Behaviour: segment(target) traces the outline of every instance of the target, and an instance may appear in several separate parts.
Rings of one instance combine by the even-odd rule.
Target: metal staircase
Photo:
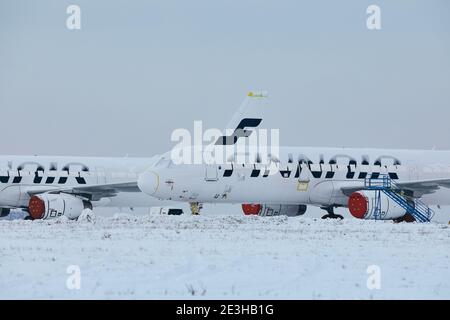
[[[381,191],[392,200],[405,209],[407,213],[411,214],[418,222],[429,222],[435,213],[428,206],[418,199],[412,198],[409,199],[402,195],[401,196],[402,191],[388,175],[381,175],[377,178],[366,178],[364,184],[365,190],[375,190],[375,206],[374,215],[375,219],[381,219]]]

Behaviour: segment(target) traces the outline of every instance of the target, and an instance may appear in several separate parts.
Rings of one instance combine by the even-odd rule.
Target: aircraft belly
[[[19,186],[11,186],[4,188],[0,193],[0,206],[2,206],[21,207],[25,205],[25,200],[26,200],[21,194],[21,187]]]
[[[333,204],[334,192],[334,185],[333,181],[326,180],[328,181],[323,181],[319,182],[313,186],[311,188],[309,192],[309,199],[312,204],[321,205],[328,205]]]
[[[118,194],[114,197],[108,198],[103,199],[97,202],[96,206],[115,207],[143,207],[160,206],[161,201],[156,198],[143,193],[127,193],[123,192]]]
[[[307,200],[306,193],[298,191],[295,183],[287,180],[280,184],[272,182],[268,179],[263,181],[259,180],[245,183],[233,182],[218,183],[213,185],[214,187],[205,192],[205,196],[198,197],[200,201],[209,201],[235,203],[275,203],[296,204],[305,202]]]

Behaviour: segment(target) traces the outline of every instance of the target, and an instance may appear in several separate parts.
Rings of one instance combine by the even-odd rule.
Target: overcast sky
[[[150,156],[167,150],[175,144],[170,141],[170,133],[177,128],[193,128],[193,120],[204,120],[205,126],[221,128],[226,124],[248,91],[255,88],[269,90],[272,106],[268,118],[281,125],[281,144],[286,145],[406,148],[450,149],[450,0],[346,1],[268,1],[263,0],[215,1],[208,0],[172,1],[62,1],[0,0],[0,109],[1,125],[0,154],[32,154],[102,156]],[[380,5],[382,30],[372,32],[366,28],[366,9],[371,4]],[[81,6],[81,30],[68,30],[66,9],[71,3]]]

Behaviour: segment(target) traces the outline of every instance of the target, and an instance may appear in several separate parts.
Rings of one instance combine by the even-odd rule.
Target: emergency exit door
[[[96,167],[97,182],[99,185],[106,184],[107,182],[106,172],[104,168],[102,167]]]
[[[205,165],[205,180],[208,181],[217,181],[218,179],[218,175],[217,166],[215,165]]]

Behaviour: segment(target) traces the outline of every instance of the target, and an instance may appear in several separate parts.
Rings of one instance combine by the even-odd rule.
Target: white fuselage
[[[417,150],[362,149],[342,148],[290,147],[282,147],[275,169],[268,172],[269,165],[254,162],[242,164],[234,163],[212,165],[176,164],[168,162],[163,166],[158,165],[150,169],[140,177],[139,184],[141,190],[160,199],[193,202],[300,204],[323,206],[347,206],[348,197],[342,193],[341,187],[364,184],[364,179],[388,173],[394,181],[413,181],[427,179],[450,178],[450,151]],[[426,204],[450,204],[450,189],[442,188],[433,193],[424,195],[422,199]]]
[[[145,171],[158,158],[110,158],[76,157],[34,156],[0,156],[0,208],[26,208],[30,199],[29,190],[42,190],[101,185],[136,181],[139,174]],[[92,202],[93,206],[118,207],[148,207],[161,204],[157,200],[141,192],[122,192],[110,197],[104,198]]]

